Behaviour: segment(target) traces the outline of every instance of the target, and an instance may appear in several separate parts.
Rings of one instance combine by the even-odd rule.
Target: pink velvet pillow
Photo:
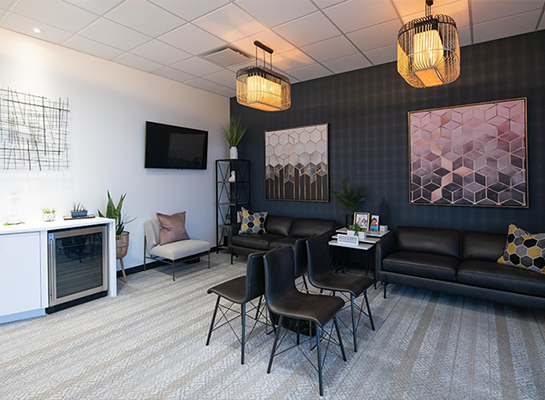
[[[172,215],[168,215],[156,213],[157,218],[159,222],[159,227],[160,245],[162,245],[182,240],[186,240],[190,238],[185,228],[186,211],[178,213]]]

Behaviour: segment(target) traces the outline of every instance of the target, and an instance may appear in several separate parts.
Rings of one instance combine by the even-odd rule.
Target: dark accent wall
[[[349,178],[353,185],[362,185],[367,189],[368,197],[357,210],[376,213],[383,196],[389,202],[391,211],[390,226],[413,225],[506,232],[509,223],[513,223],[535,234],[545,230],[545,31],[532,33],[461,48],[461,75],[457,81],[447,86],[424,89],[411,88],[397,73],[395,62],[292,85],[292,106],[288,111],[267,113],[239,105],[235,98],[231,98],[231,115],[239,117],[248,130],[239,147],[239,157],[252,160],[252,209],[277,214],[308,217],[332,218],[344,224],[345,209],[332,194],[328,203],[280,201],[265,201],[264,196],[264,131],[323,123],[329,123],[329,149],[330,189],[340,190],[340,179]],[[527,97],[529,208],[524,209],[457,206],[409,205],[408,146],[408,112],[417,110],[507,99]]]

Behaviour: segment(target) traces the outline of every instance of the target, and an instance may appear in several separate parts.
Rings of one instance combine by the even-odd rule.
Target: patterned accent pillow
[[[523,230],[518,228],[514,225],[510,225],[509,228],[506,247],[502,256],[498,259],[498,263],[522,268],[540,273],[545,274],[545,233],[535,234],[530,234]]]
[[[238,234],[249,234],[258,233],[262,234],[266,233],[264,225],[268,212],[252,212],[242,207],[242,215],[241,226]]]

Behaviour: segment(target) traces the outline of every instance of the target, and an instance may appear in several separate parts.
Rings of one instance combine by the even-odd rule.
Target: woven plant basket
[[[121,259],[126,256],[128,250],[129,242],[129,232],[125,231],[120,234],[116,236],[116,259]]]

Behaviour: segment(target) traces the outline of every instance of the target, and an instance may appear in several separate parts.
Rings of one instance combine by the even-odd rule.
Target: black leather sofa
[[[506,234],[419,227],[400,226],[388,234],[377,244],[375,256],[376,278],[383,282],[385,298],[387,283],[393,283],[411,286],[490,301],[525,307],[545,309],[545,275],[515,267],[500,264],[496,261],[503,253],[507,238]]]
[[[303,265],[304,261],[297,258],[306,257],[306,251],[304,251],[304,243],[306,239],[315,235],[320,235],[329,232],[333,233],[338,223],[334,220],[329,220],[314,218],[297,218],[286,216],[268,215],[265,221],[265,234],[238,234],[240,228],[240,224],[233,224],[229,238],[229,247],[231,254],[231,263],[233,263],[233,256],[237,255],[246,255],[252,253],[264,253],[275,248],[287,246],[291,246],[294,250],[296,259],[296,265]]]

